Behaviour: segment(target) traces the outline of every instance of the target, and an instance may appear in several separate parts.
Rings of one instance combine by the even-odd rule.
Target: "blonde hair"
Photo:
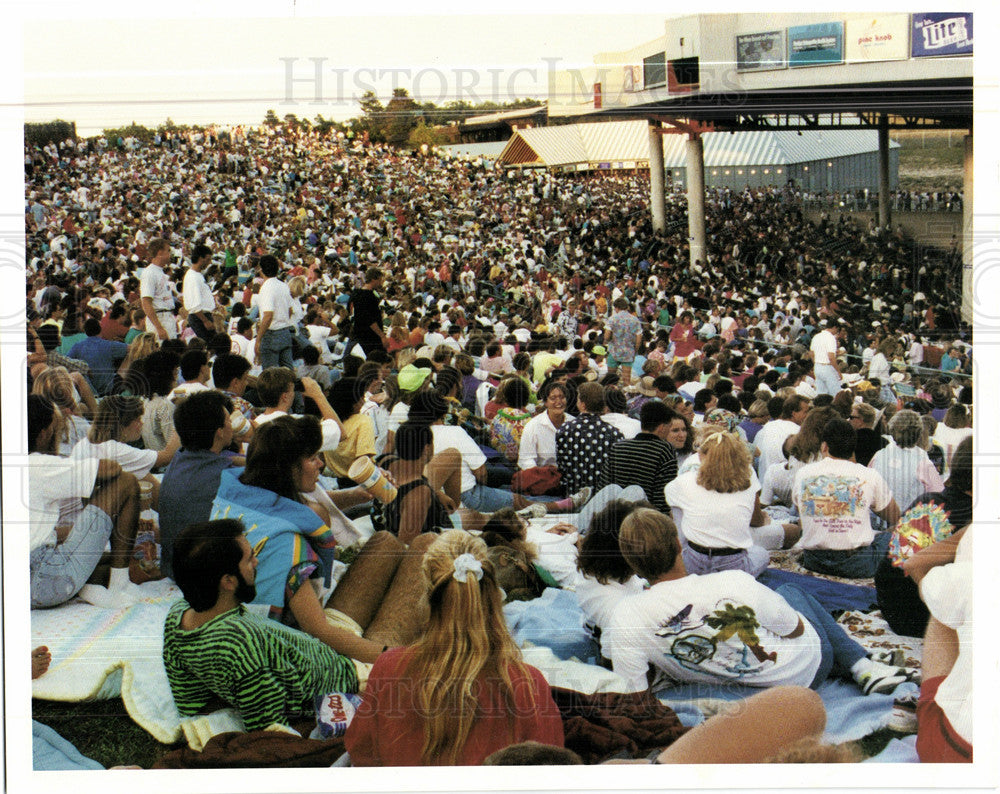
[[[143,332],[136,336],[129,345],[122,367],[122,371],[127,371],[133,363],[146,357],[155,351],[159,349],[159,341],[155,333],[149,332]]]
[[[734,493],[746,490],[751,486],[750,472],[751,456],[743,442],[735,434],[723,431],[715,433],[705,438],[699,450],[701,465],[697,474],[697,483],[706,489],[720,493]]]
[[[138,397],[119,395],[109,395],[101,400],[91,426],[88,432],[88,438],[92,443],[97,444],[110,440],[120,440],[121,434],[125,427],[144,415],[144,402]]]
[[[61,410],[74,411],[77,405],[74,392],[73,382],[67,369],[61,366],[57,366],[45,370],[38,374],[34,381],[31,393],[45,397]]]
[[[299,275],[292,278],[288,283],[289,293],[295,298],[299,298],[306,292],[306,280],[304,276]]]
[[[423,571],[428,587],[430,614],[425,633],[413,646],[413,655],[407,667],[407,675],[416,682],[415,703],[424,722],[424,741],[421,756],[424,763],[455,763],[477,718],[477,682],[496,682],[509,711],[514,712],[514,677],[528,679],[528,673],[520,653],[510,634],[502,612],[503,600],[484,541],[461,530],[451,530],[444,533],[428,547],[423,560]],[[483,576],[480,581],[470,572],[463,583],[454,578],[456,558],[467,553],[482,565]]]
[[[646,507],[633,510],[622,522],[619,534],[619,547],[622,555],[629,567],[639,576],[652,583],[656,578],[672,569],[676,563],[678,550],[678,532],[672,518],[654,509]]]

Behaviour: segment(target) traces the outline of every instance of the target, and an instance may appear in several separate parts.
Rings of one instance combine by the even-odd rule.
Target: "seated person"
[[[918,531],[933,525],[941,532],[951,535],[972,521],[973,514],[972,499],[973,475],[972,438],[968,437],[960,443],[954,454],[949,477],[943,491],[923,494],[917,497],[892,531],[906,534],[911,528]],[[878,604],[885,620],[896,634],[914,637],[923,636],[927,626],[929,613],[918,592],[917,583],[900,568],[895,566],[887,555],[880,561],[874,577]]]
[[[60,430],[60,415],[51,402],[38,395],[29,395],[27,404],[29,516],[30,522],[30,591],[32,608],[53,607],[79,595],[95,605],[110,608],[124,607],[141,599],[139,588],[130,582],[128,565],[138,529],[139,493],[136,479],[114,461],[95,457],[75,460],[58,457],[56,452]],[[110,539],[111,557],[106,562],[102,556]]]
[[[163,660],[175,705],[182,716],[194,716],[217,698],[239,710],[246,730],[261,730],[274,723],[287,723],[289,718],[313,713],[313,697],[331,692],[358,692],[358,675],[354,663],[317,639],[248,611],[243,604],[254,600],[257,559],[238,520],[228,519],[190,525],[177,537],[174,560],[175,578],[185,597],[174,603],[164,623]]]
[[[641,593],[646,583],[635,574],[622,555],[619,546],[619,531],[622,521],[633,511],[639,507],[651,507],[646,501],[635,503],[616,498],[594,516],[587,532],[581,540],[577,557],[577,568],[578,574],[575,584],[576,597],[584,616],[585,624],[599,640],[601,631],[609,624],[614,610],[623,598]]]
[[[918,724],[916,749],[922,763],[972,763],[973,753],[972,635],[973,630],[972,609],[973,594],[972,537],[973,527],[969,527],[951,537],[912,556],[903,567],[919,586],[921,597],[926,603],[931,615],[924,638],[923,672],[924,680],[916,709]]]
[[[191,395],[178,406],[174,415],[174,426],[180,438],[182,446],[168,466],[161,482],[158,505],[161,552],[160,568],[164,575],[173,577],[172,562],[174,541],[185,527],[208,520],[223,470],[235,465],[242,465],[245,461],[230,451],[233,435],[228,399],[218,391],[206,390]]]
[[[821,431],[823,459],[803,466],[794,476],[793,499],[800,515],[803,553],[802,564],[806,569],[820,573],[851,578],[867,578],[873,576],[889,545],[891,533],[873,531],[869,511],[873,511],[892,527],[900,517],[899,509],[884,478],[875,470],[851,461],[855,444],[855,432],[849,423],[841,419],[832,419]]]
[[[388,646],[406,643],[418,632],[427,608],[420,596],[419,569],[421,555],[434,536],[415,539],[408,549],[385,531],[373,535],[327,600],[337,539],[330,510],[335,504],[312,505],[323,461],[319,454],[323,434],[315,417],[279,417],[259,428],[247,451],[246,468],[223,470],[211,518],[240,518],[248,528],[247,537],[259,558],[256,598],[252,600],[252,608],[306,631],[340,653],[370,664]],[[336,510],[336,522],[343,516]]]
[[[517,465],[521,440],[526,425],[532,418],[532,413],[526,409],[529,401],[530,391],[527,385],[517,377],[503,382],[499,388],[502,392],[503,407],[499,409],[490,424],[490,445],[503,454],[504,458],[513,466]]]
[[[174,387],[167,398],[175,403],[195,393],[208,390],[212,375],[212,366],[205,350],[193,349],[185,352],[180,359],[180,373],[184,382]]]
[[[256,389],[264,407],[263,412],[258,414],[256,421],[258,427],[281,416],[289,415],[295,398],[296,376],[292,371],[284,367],[270,367],[261,372],[257,379]],[[322,389],[316,381],[310,378],[299,379],[303,395],[312,399],[320,411],[322,434],[321,452],[331,451],[337,449],[343,435],[343,426],[339,418],[329,403]]]
[[[674,521],[653,509],[640,508],[625,518],[620,531],[620,551],[635,573],[651,584],[643,593],[624,599],[614,611],[610,625],[602,636],[603,651],[612,661],[614,671],[624,676],[631,692],[648,689],[647,672],[650,663],[677,682],[715,684],[737,683],[758,688],[789,684],[817,688],[830,674],[852,677],[864,694],[893,692],[898,684],[915,678],[915,673],[867,658],[866,653],[813,597],[788,584],[771,590],[740,569],[691,576],[687,573]]]
[[[354,766],[477,765],[496,750],[520,741],[533,740],[559,747],[564,742],[562,722],[548,685],[539,671],[525,664],[503,618],[502,598],[484,541],[465,532],[451,529],[440,536],[426,551],[423,568],[431,613],[426,629],[410,647],[394,649],[380,657],[371,672],[363,702],[349,728],[344,741]]]

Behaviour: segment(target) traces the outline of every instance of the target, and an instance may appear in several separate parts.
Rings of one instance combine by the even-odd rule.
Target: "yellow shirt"
[[[340,443],[335,450],[324,452],[324,458],[329,469],[338,477],[346,478],[348,470],[358,456],[375,456],[375,442],[373,422],[369,416],[358,413],[351,416],[343,422],[344,430]]]

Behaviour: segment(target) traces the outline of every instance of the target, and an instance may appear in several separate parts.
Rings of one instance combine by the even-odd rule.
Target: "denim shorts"
[[[93,505],[87,505],[78,517],[65,541],[55,546],[42,546],[30,552],[30,591],[32,608],[42,608],[56,606],[67,601],[77,594],[96,568],[111,536],[113,525],[111,518],[101,509]]]

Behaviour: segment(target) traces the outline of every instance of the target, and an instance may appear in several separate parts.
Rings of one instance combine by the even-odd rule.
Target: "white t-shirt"
[[[472,471],[486,464],[486,457],[480,448],[464,429],[458,426],[432,425],[431,429],[433,436],[433,453],[436,454],[450,448],[456,448],[461,456],[461,480],[460,489],[463,494],[475,486],[477,482]]]
[[[340,428],[334,420],[330,419],[322,419],[320,422],[322,434],[322,444],[320,451],[322,452],[335,450],[339,446],[341,439],[341,433]],[[258,427],[281,416],[291,415],[282,411],[276,411],[269,414],[262,414],[256,417],[256,422]],[[298,415],[292,415],[298,418]]]
[[[698,471],[689,471],[667,483],[664,489],[665,499],[672,509],[681,511],[678,529],[688,541],[711,548],[735,548],[748,549],[754,545],[750,530],[750,523],[755,502],[755,496],[761,488],[756,477],[751,471],[751,485],[745,490],[733,493],[720,493],[708,490],[697,483]]]
[[[798,433],[799,425],[790,420],[780,419],[775,419],[768,422],[759,430],[754,439],[753,445],[760,453],[757,459],[757,473],[759,478],[763,480],[769,467],[776,464],[784,464],[785,457],[782,451],[782,446],[789,436]]]
[[[260,289],[258,296],[261,315],[266,312],[273,312],[273,317],[268,330],[278,330],[292,326],[291,317],[294,307],[294,301],[286,284],[275,277],[266,279]]]
[[[202,273],[189,268],[184,277],[182,287],[183,306],[188,313],[203,312],[210,314],[215,310],[215,298]]]
[[[810,349],[813,354],[814,367],[825,366],[831,366],[829,356],[831,353],[836,356],[838,346],[836,337],[828,330],[823,330],[816,334],[811,341]]]
[[[118,463],[124,471],[132,474],[140,479],[148,475],[156,463],[157,451],[145,449],[138,449],[127,444],[112,440],[94,444],[87,438],[83,438],[77,443],[72,452],[70,458],[77,461],[88,459],[109,459]]]
[[[645,581],[634,575],[624,583],[613,581],[603,585],[594,578],[577,572],[577,577],[574,583],[576,596],[583,615],[585,624],[599,628],[603,631],[610,623],[614,610],[623,599],[641,593],[645,586]]]
[[[608,424],[618,429],[622,434],[626,440],[634,438],[641,430],[641,422],[623,413],[607,413],[601,415],[601,419]]]
[[[395,433],[403,423],[407,421],[410,408],[406,403],[400,402],[395,405],[389,413],[387,430]]]
[[[956,732],[971,744],[973,740],[973,692],[972,688],[973,624],[973,599],[972,526],[970,526],[957,547],[955,563],[933,568],[920,583],[920,594],[934,618],[958,632],[959,649],[958,656],[951,670],[940,685],[934,698]]]
[[[140,298],[151,298],[154,310],[174,310],[173,296],[168,279],[163,270],[158,266],[151,264],[144,268],[140,281]]]
[[[827,458],[805,465],[795,475],[792,496],[800,515],[802,531],[801,548],[808,549],[849,550],[870,545],[875,537],[871,526],[869,509],[882,510],[891,502],[892,494],[884,478],[875,470],[847,460]]]
[[[34,550],[45,545],[55,546],[57,542],[55,527],[60,524],[73,524],[84,508],[82,499],[91,496],[96,482],[99,462],[97,458],[76,460],[38,453],[31,453],[28,457],[29,517],[30,549]]]
[[[610,624],[602,635],[602,651],[613,663],[613,670],[629,681],[629,692],[647,689],[646,671],[650,662],[677,682],[742,684],[757,687],[784,685],[810,685],[820,665],[820,641],[815,629],[778,594],[741,570],[690,576],[656,584],[644,592],[623,600],[614,610]],[[802,620],[804,634],[788,639]]]

